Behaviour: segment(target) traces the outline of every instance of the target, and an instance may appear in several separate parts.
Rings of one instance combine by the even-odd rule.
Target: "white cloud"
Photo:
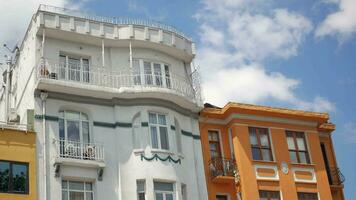
[[[203,3],[204,7],[196,14],[197,21],[201,24],[199,29],[201,38],[196,61],[200,67],[203,80],[202,85],[206,101],[217,105],[222,106],[229,101],[235,101],[253,103],[262,103],[271,100],[275,100],[287,103],[294,107],[310,110],[321,111],[330,111],[335,110],[335,106],[324,98],[320,97],[316,97],[311,101],[305,101],[297,96],[296,91],[301,81],[286,76],[281,73],[268,70],[264,64],[267,59],[287,59],[298,54],[298,50],[303,42],[304,38],[312,31],[313,27],[312,23],[302,15],[283,9],[263,9],[268,1],[254,1],[240,0],[236,1],[230,0],[205,0]]]
[[[318,27],[315,33],[316,37],[321,37],[329,35],[331,36],[335,36],[342,42],[352,37],[356,32],[356,0],[328,0],[328,3],[337,3],[339,8],[336,12],[329,14],[325,19]]]

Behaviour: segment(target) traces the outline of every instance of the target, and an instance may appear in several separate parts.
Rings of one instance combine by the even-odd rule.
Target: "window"
[[[140,117],[141,115],[142,114],[138,113],[134,116],[132,123],[133,137],[133,146],[135,149],[140,148],[142,148],[141,139],[142,136],[141,131],[141,121]]]
[[[292,163],[310,163],[310,160],[308,152],[305,138],[305,134],[303,132],[287,131],[286,132],[287,137],[287,141],[289,152],[290,158]]]
[[[216,195],[216,200],[228,200],[228,196],[226,195]]]
[[[187,200],[188,199],[187,196],[187,188],[185,184],[181,184],[181,188],[182,200]]]
[[[318,200],[318,194],[316,193],[312,193],[298,192],[298,200]]]
[[[90,182],[73,181],[63,180],[62,183],[62,200],[92,200],[94,199],[93,184]]]
[[[278,191],[266,191],[260,190],[259,192],[260,200],[279,200],[280,198],[280,192]]]
[[[171,88],[171,76],[169,68],[169,65],[159,62],[152,62],[139,59],[135,59],[133,60],[134,76],[134,81],[135,85],[149,85],[163,87]]]
[[[220,158],[222,157],[221,153],[220,142],[219,132],[218,131],[210,130],[208,131],[209,147],[210,151],[210,155],[212,159],[216,158]]]
[[[177,119],[174,120],[175,124],[175,131],[176,139],[177,147],[177,151],[178,153],[182,153],[182,144],[181,131],[180,126]]]
[[[59,60],[59,68],[58,70],[60,79],[64,79],[69,80],[81,82],[89,82],[89,59],[76,56],[62,55],[60,55]]]
[[[162,149],[169,150],[169,145],[168,130],[167,126],[166,115],[162,114],[154,113],[150,112],[149,115],[149,123],[151,138],[151,142],[152,148],[158,149]]]
[[[137,199],[140,200],[145,200],[145,180],[137,180]]]
[[[273,159],[271,148],[271,144],[269,136],[268,129],[267,128],[263,128],[249,127],[249,133],[251,146],[252,152],[253,160],[257,160],[272,161]]]
[[[8,161],[0,161],[0,192],[9,193],[17,193],[28,194],[29,192],[29,182],[28,167],[28,163],[24,163]]]
[[[59,116],[59,136],[61,140],[75,141],[79,142],[88,143],[90,142],[89,125],[89,121],[88,116],[84,113],[72,111],[60,111]]]
[[[159,182],[154,182],[154,188],[155,200],[173,200],[174,198],[174,185],[173,183]]]

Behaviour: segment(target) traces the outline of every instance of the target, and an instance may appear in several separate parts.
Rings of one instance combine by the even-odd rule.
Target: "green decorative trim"
[[[36,114],[35,117],[35,119],[39,120],[43,120],[43,117],[45,120],[52,121],[57,121],[60,119],[56,116],[42,115]]]
[[[175,126],[171,125],[171,130],[176,130]]]
[[[111,123],[104,122],[100,122],[94,121],[93,124],[95,126],[99,126],[109,128],[114,128],[117,126],[115,124]]]
[[[141,122],[141,126],[144,127],[148,127],[149,123],[148,125],[148,122]]]
[[[149,158],[150,157],[145,157],[142,153],[141,156],[141,160],[142,162],[144,158],[146,161],[150,161],[154,160],[159,161],[157,160],[164,161],[172,162],[176,164],[178,163],[181,164],[181,160],[180,158],[176,160],[175,160],[169,155],[165,158],[161,158],[158,154],[154,154],[153,156]]]
[[[187,131],[181,130],[181,133],[186,136],[192,137],[194,139],[199,139],[200,141],[200,136],[199,135],[195,135],[192,133]]]
[[[131,128],[132,126],[132,124],[131,123],[117,122],[115,124],[116,128],[118,125],[118,127]]]

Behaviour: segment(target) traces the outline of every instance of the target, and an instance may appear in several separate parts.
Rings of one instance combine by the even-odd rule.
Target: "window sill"
[[[170,155],[174,155],[174,153],[168,150],[158,149],[151,149],[151,153],[157,153]]]
[[[273,165],[277,165],[277,162],[275,161],[271,161],[257,160],[253,160],[251,161],[255,164],[262,164]]]
[[[315,167],[315,164],[300,163],[292,163],[290,164],[294,167]]]
[[[143,149],[134,149],[133,152],[135,155],[141,154],[145,152],[145,150]]]

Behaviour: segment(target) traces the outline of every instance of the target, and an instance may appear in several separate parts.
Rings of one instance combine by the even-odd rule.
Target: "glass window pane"
[[[60,118],[58,122],[59,128],[59,138],[61,139],[65,139],[64,124],[64,120]]]
[[[168,138],[167,127],[159,127],[160,131],[160,132],[161,148],[164,149],[168,150],[169,148],[169,142]]]
[[[79,121],[75,121],[67,120],[67,134],[68,140],[73,141],[80,141],[79,125]]]
[[[93,200],[93,193],[91,192],[86,192],[86,200]]]
[[[157,124],[157,115],[154,113],[149,113],[149,123],[153,124]]]
[[[252,148],[252,152],[253,160],[262,160],[261,153],[260,154],[260,149],[258,148]]]
[[[152,78],[152,74],[151,63],[149,62],[144,62],[144,72],[145,80],[146,84],[151,85],[153,82]]]
[[[253,131],[251,133],[251,130],[249,136],[250,134],[250,141],[251,145],[258,145],[257,137],[255,132]],[[251,129],[253,130],[255,129]]]
[[[134,77],[134,81],[135,85],[141,85],[141,73],[139,60],[133,60],[133,65]]]
[[[69,189],[72,190],[84,190],[84,184],[83,182],[69,181]]]
[[[78,119],[79,121],[80,117],[80,113],[78,112],[69,111],[65,111],[65,118],[68,119]]]
[[[167,65],[163,66],[165,67],[165,71],[166,85],[168,88],[171,88],[171,81],[170,77],[169,66]]]
[[[68,192],[66,191],[62,191],[62,200],[68,200]]]
[[[173,191],[173,183],[158,182],[154,182],[154,190],[157,191],[155,190],[162,191]]]
[[[86,191],[92,191],[92,183],[85,183],[85,187]]]
[[[296,138],[298,147],[298,151],[299,150],[305,151],[306,149],[304,141],[304,138]]]
[[[27,181],[28,183],[27,176],[28,176],[27,173],[28,168],[27,165],[16,164],[12,164],[12,182],[13,186],[12,187],[13,191],[20,192],[26,192],[27,190]]]
[[[166,200],[173,200],[173,194],[166,194]]]
[[[261,146],[268,147],[269,147],[268,134],[266,133],[260,133],[259,137],[260,135],[260,140]]]
[[[144,192],[145,190],[145,181],[141,180],[139,181],[137,181],[137,192]]]
[[[150,127],[151,133],[151,138],[152,148],[158,148],[158,141],[157,132],[157,128],[155,127]]]
[[[219,141],[219,136],[217,131],[211,131],[207,132],[209,133],[209,141]]]
[[[163,200],[163,194],[161,193],[155,193],[155,200]]]
[[[300,163],[309,163],[309,158],[307,153],[305,152],[300,152],[298,153],[299,155]]]
[[[155,83],[157,85],[162,85],[162,78],[161,65],[156,63],[152,64],[155,65],[152,67],[154,67]]]
[[[69,194],[69,200],[85,200],[84,197],[84,192],[76,192],[70,191]]]
[[[68,189],[67,186],[67,182],[68,181],[64,180],[62,182],[62,189]]]
[[[81,119],[84,120],[89,120],[88,115],[84,113],[81,113]]]
[[[82,120],[82,125],[83,141],[84,143],[88,143],[90,142],[89,129],[89,122],[83,121]]]
[[[138,200],[145,200],[145,193],[138,193]]]
[[[290,154],[290,158],[292,163],[298,163],[297,154],[296,152],[292,151],[290,151],[289,154]]]
[[[62,56],[62,54],[59,59],[59,69],[60,67],[59,71],[59,75],[60,77],[58,78],[62,79],[65,79],[66,77],[66,56]]]
[[[287,137],[287,141],[288,147],[290,150],[295,150],[296,148],[295,147],[294,138],[292,137]]]
[[[162,125],[166,125],[166,117],[167,116],[163,115],[158,114],[158,123]]]
[[[9,178],[10,166],[8,162],[4,162],[0,161],[0,191],[5,192],[9,191],[8,190],[9,182]]]
[[[268,161],[272,161],[271,152],[271,150],[269,149],[261,149],[262,153],[263,160]]]

